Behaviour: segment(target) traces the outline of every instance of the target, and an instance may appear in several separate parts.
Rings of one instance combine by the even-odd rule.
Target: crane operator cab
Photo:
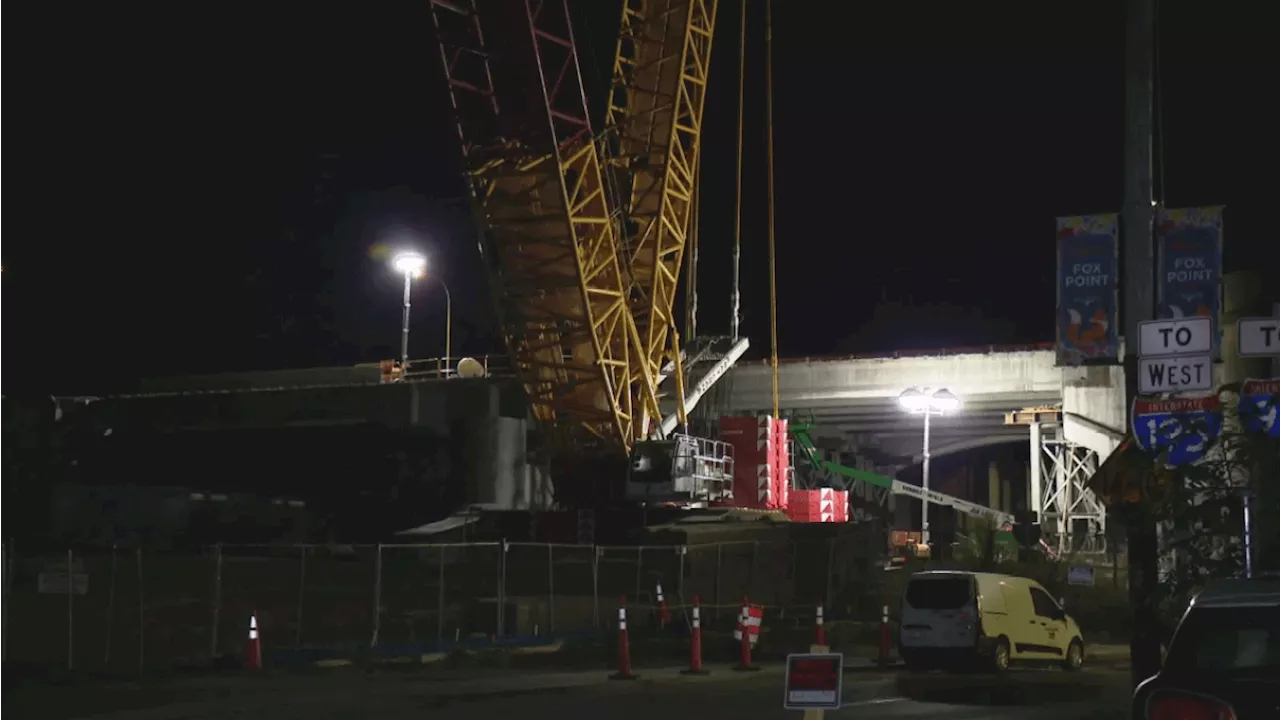
[[[1083,665],[1085,648],[1079,626],[1038,582],[1025,577],[960,571],[927,571],[913,574],[909,579],[902,600],[899,651],[910,668],[973,667],[975,660],[997,671],[1003,671],[1013,663],[1058,664],[1067,670],[1077,670]]]
[[[694,504],[732,500],[733,474],[732,446],[727,443],[681,434],[676,434],[664,439],[637,441],[632,450],[626,488],[628,500],[639,502],[686,503]]]

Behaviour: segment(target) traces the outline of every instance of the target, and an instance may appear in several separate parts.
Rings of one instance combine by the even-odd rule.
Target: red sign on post
[[[784,702],[784,709],[792,710],[821,709],[840,709],[843,669],[843,655],[836,653],[826,654],[793,654],[788,656]]]

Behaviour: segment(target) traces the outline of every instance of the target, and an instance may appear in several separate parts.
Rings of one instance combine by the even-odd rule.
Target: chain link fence
[[[639,633],[659,625],[658,589],[676,624],[687,625],[687,608],[698,598],[706,627],[732,627],[744,597],[776,614],[803,615],[824,599],[836,615],[874,617],[875,607],[861,608],[856,597],[878,581],[868,576],[863,544],[853,536],[808,541],[734,541],[693,545],[605,546],[509,542],[343,546],[289,545],[219,545],[195,553],[126,548],[21,555],[4,547],[4,661],[6,665],[127,673],[153,668],[207,665],[211,662],[232,662],[244,652],[250,616],[257,616],[264,655],[291,651],[322,657],[326,652],[405,649],[409,652],[445,651],[466,643],[513,642],[535,637],[611,634],[619,605],[625,602],[631,627]]]

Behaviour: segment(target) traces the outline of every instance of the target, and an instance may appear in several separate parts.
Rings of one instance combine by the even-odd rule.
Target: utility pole
[[[1124,368],[1127,412],[1132,412],[1132,402],[1138,391],[1138,323],[1154,318],[1153,176],[1152,161],[1154,32],[1154,0],[1129,0],[1126,27],[1125,70],[1125,97],[1126,109],[1123,228],[1123,285]],[[1134,686],[1158,672],[1161,664],[1160,629],[1155,592],[1158,586],[1158,546],[1155,519],[1151,504],[1144,493],[1141,502],[1122,508],[1128,545],[1129,597],[1132,612],[1131,663]]]

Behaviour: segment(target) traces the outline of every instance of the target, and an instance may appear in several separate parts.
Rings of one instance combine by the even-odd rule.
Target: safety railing
[[[506,355],[485,355],[476,357],[445,357],[410,360],[404,373],[395,361],[384,361],[383,382],[396,382],[402,380],[418,380],[452,378],[515,377],[518,373]]]
[[[619,597],[627,598],[632,625],[639,633],[657,625],[659,585],[669,612],[680,614],[699,595],[706,628],[733,626],[743,596],[766,608],[810,608],[819,598],[838,598],[855,613],[868,566],[854,537],[788,542],[736,541],[697,545],[601,546],[509,542],[340,546],[212,546],[197,553],[118,548],[19,555],[6,548],[4,567],[4,660],[7,666],[38,666],[118,672],[207,663],[242,653],[250,615],[256,615],[264,653],[348,648],[413,647],[425,652],[469,643],[610,632]],[[878,595],[866,602],[868,614],[881,605]]]

